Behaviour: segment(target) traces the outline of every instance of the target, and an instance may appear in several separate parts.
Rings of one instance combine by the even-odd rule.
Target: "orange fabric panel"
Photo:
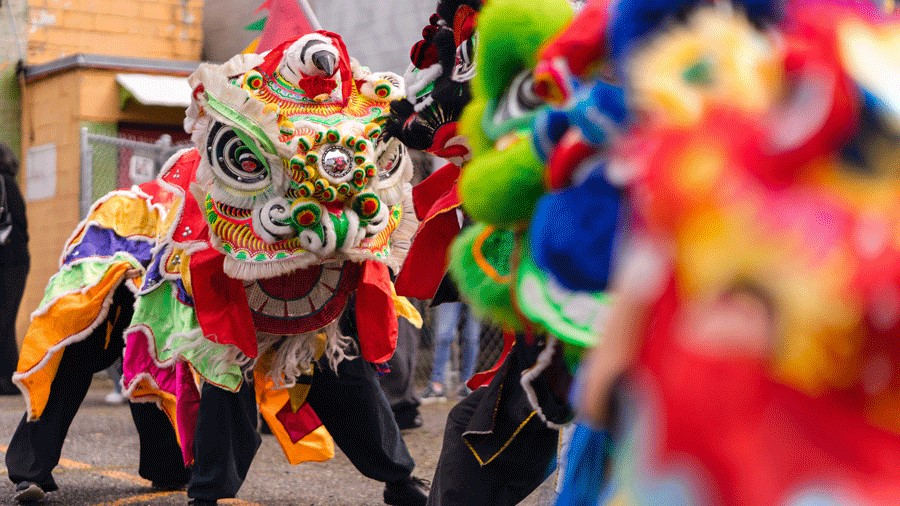
[[[58,369],[65,346],[83,339],[97,323],[105,303],[130,267],[129,263],[121,262],[111,266],[102,280],[85,291],[68,294],[49,306],[44,313],[34,318],[23,341],[16,374],[28,374],[23,378],[17,378],[17,382],[28,391],[29,419],[34,420],[40,417],[48,401],[51,385]]]
[[[278,419],[277,415],[285,405],[290,402],[290,393],[285,389],[272,389],[272,382],[265,377],[265,373],[257,370],[255,374],[256,393],[259,410],[281,447],[290,464],[295,465],[308,461],[320,462],[329,460],[334,457],[335,452],[333,439],[324,426],[320,426],[295,443],[291,439],[287,431]]]
[[[163,391],[155,387],[152,382],[146,379],[141,379],[133,391],[131,395],[133,402],[140,402],[149,401],[158,402],[162,410],[166,415],[172,425],[175,432],[177,441],[180,447],[182,444],[182,437],[178,429],[176,409],[176,399],[173,394]]]

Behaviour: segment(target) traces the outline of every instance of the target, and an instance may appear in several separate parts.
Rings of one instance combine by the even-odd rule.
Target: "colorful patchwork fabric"
[[[615,453],[612,504],[724,504],[887,504],[900,500],[897,460],[900,456],[898,306],[892,295],[900,284],[900,257],[896,243],[900,196],[895,162],[900,144],[894,93],[898,68],[897,19],[881,15],[872,4],[839,2],[737,2],[743,9],[690,5],[667,14],[653,2],[613,2],[610,29],[601,30],[641,124],[611,144],[613,154],[605,172],[610,181],[625,181],[633,190],[636,216],[631,247],[623,250],[620,287],[630,306],[615,307],[619,323],[604,338],[618,341],[612,350],[638,348],[619,427],[628,427]],[[574,206],[591,195],[560,192],[557,205]],[[590,266],[560,274],[577,283],[592,278]],[[601,186],[592,191],[600,198],[606,190]]]
[[[125,332],[124,386],[131,399],[157,402],[175,425],[186,463],[190,463],[201,381],[234,391],[241,387],[246,368],[256,367],[258,399],[291,463],[333,456],[333,443],[308,405],[299,383],[324,354],[333,367],[349,353],[354,340],[341,334],[337,324],[351,294],[357,292],[358,351],[364,359],[379,363],[389,360],[396,344],[397,315],[418,316],[394,294],[387,267],[401,264],[416,226],[410,194],[411,163],[405,148],[398,142],[380,139],[390,102],[402,96],[402,79],[390,73],[373,73],[349,58],[339,35],[320,31],[287,42],[264,55],[241,55],[222,65],[204,64],[191,78],[195,96],[185,123],[198,148],[181,151],[165,163],[158,180],[101,198],[66,246],[59,273],[52,279],[25,343],[17,381],[28,392],[30,420],[41,415],[64,347],[83,338],[104,319],[115,288],[125,282],[137,298],[131,325]]]

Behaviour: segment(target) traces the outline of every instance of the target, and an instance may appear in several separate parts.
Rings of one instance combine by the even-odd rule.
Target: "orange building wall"
[[[24,84],[22,91],[22,158],[24,163],[29,148],[49,143],[57,144],[57,172],[56,195],[51,199],[27,202],[32,265],[17,322],[17,334],[21,338],[50,278],[58,270],[58,259],[63,246],[79,221],[80,171],[80,129],[84,122],[116,124],[122,122],[181,125],[185,111],[176,108],[148,107],[132,103],[121,110],[115,70],[72,69]],[[141,58],[187,61],[200,61],[202,46],[202,0],[27,0],[27,65],[38,65],[79,53]],[[22,177],[23,191],[27,191],[27,181]]]
[[[28,0],[30,33],[27,48],[27,63],[31,65],[44,63],[77,53],[86,53],[145,58],[195,61],[200,59],[202,47],[202,0],[83,0]]]
[[[65,243],[79,222],[80,184],[80,131],[83,122],[114,123],[123,122],[180,125],[184,118],[184,111],[177,108],[152,107],[131,103],[123,110],[119,110],[119,90],[115,80],[116,70],[80,69],[54,75],[27,85],[23,91],[23,143],[26,148],[54,142],[57,147],[57,178],[56,195],[51,199],[27,202],[30,241],[31,269],[17,322],[17,335],[23,336],[33,311],[37,308],[50,277],[57,272],[59,256]],[[22,177],[22,191],[27,193],[27,181]]]

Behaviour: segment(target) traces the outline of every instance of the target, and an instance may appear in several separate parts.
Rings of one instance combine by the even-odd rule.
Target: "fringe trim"
[[[174,154],[164,163],[159,172],[157,178],[160,180],[167,175],[172,168],[183,156],[197,148],[191,147],[187,147],[189,148],[184,148],[178,151]]]
[[[139,397],[135,397],[132,395],[141,382],[146,380],[155,390],[162,391],[158,383],[152,375],[146,372],[142,372],[134,376],[129,383],[125,386],[125,378],[121,378],[122,390],[122,395],[131,402],[140,403],[153,403],[161,410],[163,410],[161,397],[157,395],[146,395]]]
[[[443,74],[443,67],[439,62],[434,64],[414,74],[412,71],[414,67],[411,65],[405,74],[407,100],[415,105],[417,96],[425,88]],[[421,111],[417,108],[417,112]]]
[[[220,73],[229,77],[235,77],[243,74],[262,64],[265,60],[264,56],[254,53],[242,53],[234,56],[218,67]]]
[[[165,352],[171,352],[173,361],[178,359],[188,362],[205,380],[225,388],[227,388],[214,381],[214,377],[223,375],[230,366],[237,366],[242,369],[252,362],[252,358],[248,357],[235,346],[231,345],[220,345],[221,347],[212,346],[214,343],[205,338],[199,329],[193,333],[189,341],[175,348],[166,348]],[[207,362],[207,369],[201,369],[197,364]],[[189,360],[184,354],[188,352],[194,353],[193,358]]]
[[[343,335],[339,327],[340,315],[334,321],[325,326],[322,330],[326,335],[326,349],[325,354],[328,360],[329,365],[336,374],[338,373],[338,366],[341,361],[353,359],[357,356],[353,351],[357,348],[355,342],[351,337]]]
[[[530,403],[537,415],[544,423],[548,427],[555,430],[560,430],[567,425],[557,424],[548,420],[543,412],[541,407],[538,402],[537,395],[531,384],[549,365],[553,356],[558,342],[556,338],[548,336],[545,347],[538,356],[534,365],[521,374],[520,382]]]
[[[106,320],[112,301],[115,292],[124,279],[124,275],[110,291],[107,295],[103,303],[96,319],[85,329],[64,339],[55,345],[48,348],[40,362],[28,371],[21,373],[17,372],[13,374],[12,381],[19,389],[22,393],[26,403],[27,409],[27,421],[34,421],[35,419],[32,415],[33,410],[31,406],[31,401],[30,392],[24,384],[24,380],[43,368],[49,362],[50,358],[70,345],[84,340],[98,327]],[[49,304],[45,307],[49,308]]]
[[[418,229],[419,221],[416,216],[411,194],[411,184],[405,183],[406,190],[402,204],[403,207],[401,220],[397,228],[393,233],[391,239],[391,252],[387,263],[389,267],[395,274],[399,272],[405,260],[412,245],[413,239]]]
[[[274,356],[267,376],[273,381],[275,389],[283,389],[295,386],[297,378],[308,373],[320,357],[316,337],[324,332],[326,338],[324,355],[328,358],[329,367],[336,373],[339,363],[344,360],[356,358],[350,349],[355,347],[355,342],[351,337],[345,336],[339,331],[338,318],[319,330],[293,336],[282,336],[264,333],[258,335],[259,358],[263,356],[273,350]],[[245,377],[249,378],[259,359],[253,360],[245,371]]]
[[[219,251],[225,254],[223,269],[228,276],[239,280],[250,281],[273,278],[285,275],[297,270],[302,269],[321,263],[321,259],[316,255],[310,252],[287,258],[265,262],[253,262],[237,260],[224,252],[217,237],[212,236],[214,247]]]
[[[399,144],[399,165],[394,175],[388,179],[383,181],[379,179],[375,182],[374,187],[379,193],[382,201],[385,205],[392,206],[401,203],[407,195],[411,194],[411,185],[409,184],[412,179],[414,168],[412,159],[406,146],[399,142],[399,140],[393,138],[385,142],[380,142],[376,155],[376,159],[380,159],[383,154],[395,143]]]

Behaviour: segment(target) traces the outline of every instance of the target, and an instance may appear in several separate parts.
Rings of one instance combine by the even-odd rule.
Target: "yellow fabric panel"
[[[423,325],[423,320],[421,315],[413,305],[409,301],[406,297],[397,295],[394,289],[393,282],[391,285],[392,294],[392,298],[395,310],[398,317],[402,317],[409,321],[416,329],[421,329]]]
[[[48,307],[44,313],[34,318],[23,341],[17,369],[17,375],[30,374],[24,378],[16,378],[18,383],[28,390],[29,411],[30,419],[36,419],[40,417],[47,404],[51,385],[59,366],[65,346],[83,339],[97,325],[100,314],[109,295],[119,283],[130,265],[123,262],[111,266],[102,280],[85,291],[66,295]],[[44,365],[40,364],[48,354],[52,354]]]
[[[160,223],[157,209],[149,210],[145,199],[135,196],[117,195],[112,196],[98,207],[88,216],[87,221],[94,222],[105,228],[111,229],[121,237],[140,236],[152,238],[157,237],[157,228]],[[83,227],[70,243],[77,242],[84,231]]]

